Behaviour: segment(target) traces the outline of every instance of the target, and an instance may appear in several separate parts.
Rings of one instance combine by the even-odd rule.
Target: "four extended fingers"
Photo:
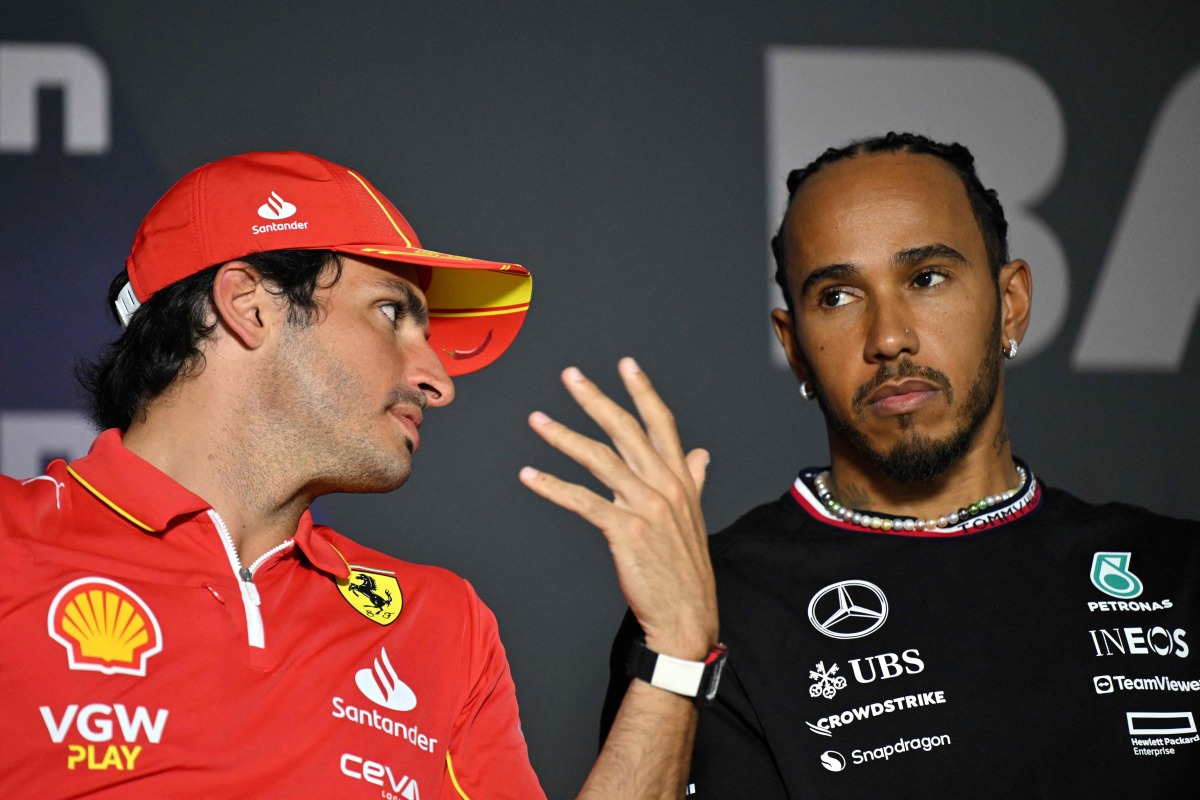
[[[564,385],[587,414],[610,435],[622,458],[608,446],[580,434],[538,412],[530,414],[529,424],[546,442],[578,462],[614,491],[615,500],[607,500],[589,489],[528,467],[521,470],[520,481],[537,494],[584,519],[604,532],[612,553],[622,591],[656,651],[694,660],[716,641],[717,620],[712,574],[699,498],[709,458],[707,451],[696,449],[683,456],[671,415],[643,374],[630,359],[621,361],[621,374],[647,428],[573,368],[563,372]]]

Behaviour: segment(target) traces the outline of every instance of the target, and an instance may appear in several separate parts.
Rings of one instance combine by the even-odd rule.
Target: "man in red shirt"
[[[530,277],[525,268],[425,251],[398,210],[359,174],[301,153],[258,153],[223,159],[188,174],[150,210],[110,295],[126,330],[87,374],[95,419],[105,428],[87,456],[26,481],[0,478],[0,558],[11,574],[0,591],[0,736],[0,795],[7,797],[238,797],[541,798],[520,730],[515,692],[494,618],[465,581],[449,572],[384,556],[313,522],[307,506],[322,493],[390,491],[408,479],[424,414],[453,400],[452,377],[489,365],[513,341],[530,301]],[[589,469],[614,492],[614,501],[527,467],[520,476],[527,487],[600,526],[609,541],[623,588],[659,668],[634,685],[581,797],[667,797],[683,782],[697,712],[691,696],[712,692],[719,665],[715,601],[698,499],[708,454],[681,450],[669,414],[636,364],[625,359],[620,371],[645,425],[623,411],[574,369],[563,372],[566,388],[611,437],[617,453],[535,412],[529,423],[548,442]]]

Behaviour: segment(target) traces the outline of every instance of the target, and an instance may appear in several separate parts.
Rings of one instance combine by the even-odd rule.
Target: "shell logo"
[[[148,659],[162,650],[162,637],[158,621],[144,601],[127,587],[109,579],[98,577],[89,577],[72,581],[60,590],[51,605],[48,616],[49,635],[67,649],[69,669],[97,671],[107,674],[126,674],[144,676]]]

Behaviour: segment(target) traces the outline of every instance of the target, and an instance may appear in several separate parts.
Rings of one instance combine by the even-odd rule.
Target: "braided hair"
[[[976,172],[974,157],[966,147],[957,143],[941,143],[918,134],[889,132],[885,136],[856,140],[843,147],[829,149],[805,167],[791,171],[787,177],[788,209],[798,190],[808,178],[831,164],[865,154],[894,153],[901,152],[932,155],[951,166],[963,181],[973,213],[982,235],[990,269],[994,277],[998,276],[1000,267],[1009,261],[1007,239],[1008,225],[996,191],[983,186]],[[788,307],[792,311],[792,299],[789,291],[784,240],[785,210],[784,219],[770,243],[776,266],[775,279],[783,294]]]

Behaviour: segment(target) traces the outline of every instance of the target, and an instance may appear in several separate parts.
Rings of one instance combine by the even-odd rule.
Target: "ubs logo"
[[[822,634],[837,639],[853,639],[865,637],[882,627],[888,617],[888,604],[885,594],[875,584],[861,580],[846,580],[826,586],[813,596],[808,606],[808,616],[811,623]]]
[[[919,651],[915,649],[908,649],[899,655],[892,653],[886,653],[863,659],[853,659],[849,662],[858,683],[863,684],[870,683],[878,679],[883,680],[898,677],[904,674],[918,674],[924,670],[924,662],[919,656]],[[860,663],[864,661],[867,663],[865,669]],[[863,673],[869,672],[870,677]]]

